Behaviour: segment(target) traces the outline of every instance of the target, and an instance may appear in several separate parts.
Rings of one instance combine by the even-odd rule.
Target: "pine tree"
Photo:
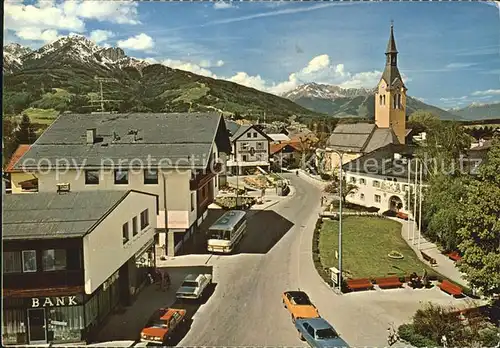
[[[17,145],[24,144],[32,144],[36,139],[36,134],[30,120],[29,116],[23,113],[22,118],[18,128],[14,131],[14,139]]]

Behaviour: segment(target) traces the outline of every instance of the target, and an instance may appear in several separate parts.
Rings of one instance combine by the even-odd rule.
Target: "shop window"
[[[148,185],[157,184],[158,184],[158,170],[156,169],[145,169],[144,172],[144,184]]]
[[[17,251],[13,252],[4,252],[3,255],[3,272],[6,273],[21,273],[22,269],[22,266],[21,253]]]
[[[129,240],[129,224],[127,221],[122,227],[122,238],[123,244],[126,244]]]
[[[81,332],[84,328],[84,317],[83,306],[70,306],[68,307],[62,307],[50,308],[48,313],[49,337],[51,337],[53,342],[76,341],[82,341]]]
[[[127,170],[115,170],[114,175],[114,183],[122,185],[123,184],[128,184],[129,179]]]
[[[43,271],[55,271],[66,270],[67,264],[66,253],[66,249],[51,249],[47,250],[43,250],[42,255],[42,267]]]
[[[141,230],[142,230],[148,226],[149,226],[149,216],[148,209],[142,211],[140,215],[140,222]]]
[[[28,273],[37,271],[36,252],[35,250],[24,250],[22,252],[23,272]]]
[[[26,310],[21,310],[3,309],[2,322],[2,341],[3,345],[8,344],[27,344],[27,331],[26,333],[27,324],[25,321]]]
[[[85,173],[85,184],[88,185],[98,185],[99,183],[99,171],[97,170],[86,170]]]
[[[132,226],[133,236],[136,236],[138,233],[138,220],[136,216],[134,218],[133,216],[132,222]]]

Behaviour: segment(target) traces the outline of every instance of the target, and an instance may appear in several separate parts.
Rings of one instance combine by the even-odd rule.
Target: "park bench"
[[[378,278],[377,279],[376,277],[375,282],[381,289],[388,288],[400,287],[404,284],[399,280],[399,277],[395,276],[390,277]]]
[[[433,266],[437,266],[437,262],[434,258],[427,254],[422,251],[421,250],[421,254],[424,260],[428,262]]]
[[[439,288],[443,291],[455,297],[460,296],[463,294],[462,288],[459,286],[455,284],[454,284],[447,280],[443,280],[439,285]]]
[[[366,278],[362,278],[358,279],[348,279],[347,282],[347,287],[352,291],[364,289],[372,289],[373,285],[370,279]]]
[[[460,254],[458,252],[454,251],[455,252],[451,252],[446,255],[452,260],[455,261],[455,262],[460,260],[461,258]]]

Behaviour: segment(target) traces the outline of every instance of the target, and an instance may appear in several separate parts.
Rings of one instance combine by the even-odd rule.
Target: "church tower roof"
[[[386,54],[390,54],[393,53],[397,54],[398,52],[396,46],[395,40],[394,38],[393,25],[391,22],[390,33],[390,37],[387,46],[386,50]]]
[[[386,63],[382,78],[388,85],[390,88],[398,80],[400,80],[402,86],[405,87],[397,65],[397,57],[398,53],[394,36],[394,28],[392,22],[391,24],[390,31],[390,35],[385,54],[386,56]]]

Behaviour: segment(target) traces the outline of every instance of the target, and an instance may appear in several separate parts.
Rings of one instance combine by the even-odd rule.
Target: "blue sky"
[[[36,48],[61,36],[76,33],[88,36],[98,41],[100,45],[121,46],[128,55],[213,77],[226,79],[279,95],[305,82],[329,83],[349,87],[375,87],[384,66],[384,54],[389,34],[390,20],[394,20],[395,35],[399,54],[399,67],[405,79],[409,94],[431,104],[445,108],[465,106],[473,102],[487,103],[500,101],[500,34],[499,7],[493,4],[462,2],[403,2],[337,3],[315,2],[289,3],[267,2],[198,3],[132,2],[122,3],[114,1],[98,2],[11,1],[6,4],[4,38],[5,42],[16,42]]]

